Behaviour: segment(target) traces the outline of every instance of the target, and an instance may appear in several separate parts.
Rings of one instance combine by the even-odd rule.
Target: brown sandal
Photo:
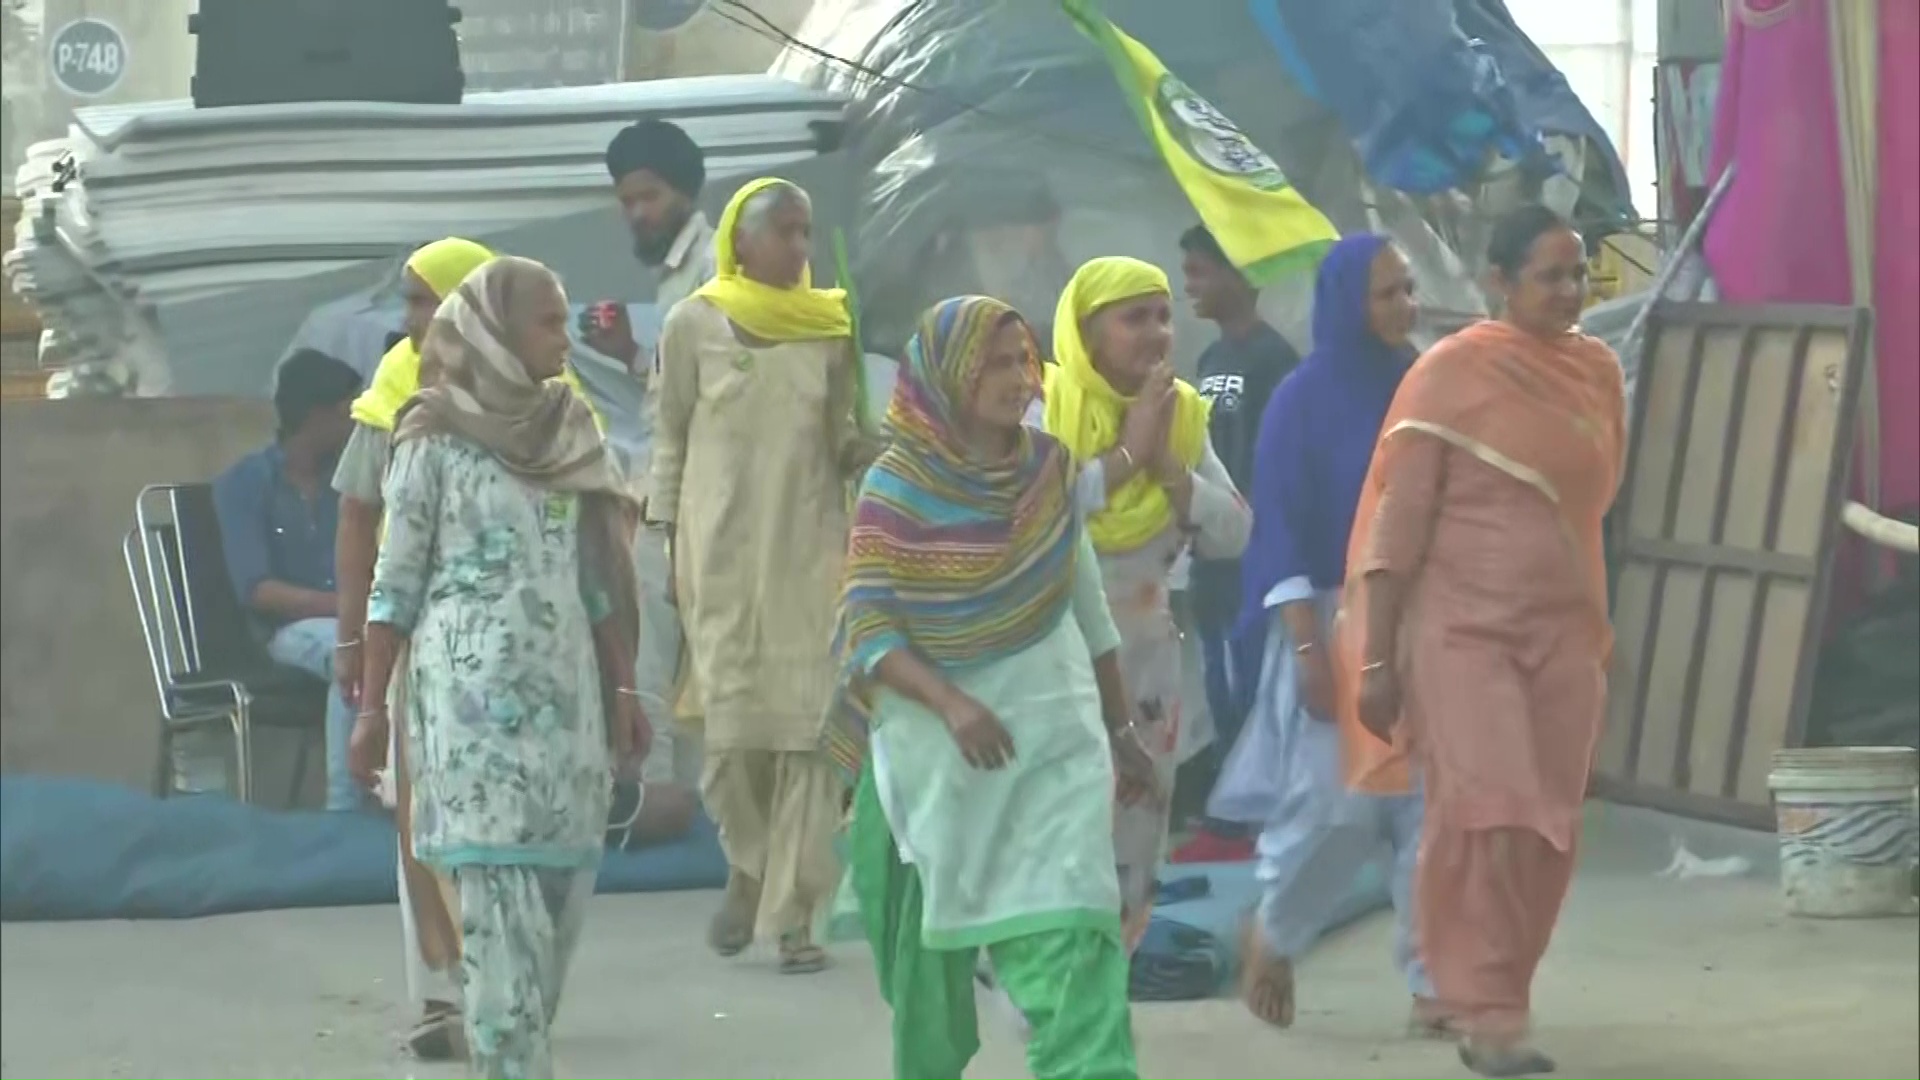
[[[810,941],[805,933],[793,933],[783,937],[780,944],[779,973],[785,975],[811,974],[821,972],[828,966],[829,958],[825,950]]]
[[[407,1049],[418,1060],[429,1062],[446,1062],[464,1060],[468,1057],[463,1018],[458,1008],[447,1002],[428,1000],[422,1016],[403,1041]]]
[[[1556,1072],[1557,1064],[1550,1057],[1523,1042],[1506,1044],[1468,1038],[1458,1044],[1458,1056],[1463,1065],[1478,1075],[1499,1080],[1550,1074]]]
[[[1263,938],[1257,928],[1254,916],[1250,914],[1243,923],[1241,997],[1248,1010],[1260,1020],[1282,1029],[1290,1027],[1295,1020],[1295,986],[1292,962],[1286,958],[1269,955]]]

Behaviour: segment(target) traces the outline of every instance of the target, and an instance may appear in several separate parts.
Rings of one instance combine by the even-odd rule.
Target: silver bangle
[[[1122,459],[1125,466],[1129,469],[1138,469],[1135,460],[1129,449],[1124,444],[1115,446]]]
[[[623,687],[615,687],[615,693],[638,699],[642,696],[637,690]]]
[[[1310,641],[1299,644],[1294,647],[1294,651],[1295,655],[1300,656],[1308,655],[1318,649],[1319,643]]]
[[[356,638],[350,641],[336,643],[335,650],[340,651],[361,646],[364,640]]]
[[[1384,661],[1376,661],[1365,662],[1360,668],[1361,674],[1368,674],[1385,669],[1389,665]]]

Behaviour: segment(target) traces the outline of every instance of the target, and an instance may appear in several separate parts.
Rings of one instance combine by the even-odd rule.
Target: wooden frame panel
[[[1850,470],[1871,318],[1868,309],[1804,305],[1742,306],[1661,302],[1651,317],[1638,377],[1626,480],[1616,504],[1613,614],[1616,636],[1607,727],[1597,755],[1600,789],[1616,799],[1744,825],[1770,824],[1768,773],[1772,750],[1802,743],[1843,498]]]

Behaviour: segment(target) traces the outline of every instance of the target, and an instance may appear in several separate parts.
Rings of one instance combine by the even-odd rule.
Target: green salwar
[[[847,836],[851,878],[884,997],[893,1012],[894,1075],[902,1080],[958,1080],[979,1048],[974,979],[977,956],[976,948],[928,949],[922,940],[923,893],[918,869],[901,861],[869,767],[861,779]],[[1117,913],[1110,928],[1082,926],[1041,930],[986,944],[997,979],[1033,1030],[1026,1055],[1035,1080],[1135,1080],[1137,1073],[1128,1002],[1128,958],[1122,946]]]

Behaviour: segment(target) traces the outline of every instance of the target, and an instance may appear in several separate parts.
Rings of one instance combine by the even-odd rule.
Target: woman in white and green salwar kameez
[[[1027,1054],[1035,1077],[1116,1079],[1136,1076],[1112,832],[1115,786],[1128,801],[1155,797],[1150,760],[1136,739],[1115,656],[1120,639],[1107,609],[1097,563],[1072,506],[1070,458],[1054,440],[1021,424],[1039,384],[1039,363],[1026,322],[1000,301],[971,296],[942,302],[922,317],[888,411],[890,445],[865,479],[852,530],[838,642],[846,682],[830,730],[835,757],[859,776],[847,846],[852,883],[893,1020],[896,1076],[959,1077],[978,1047],[973,983],[977,954],[986,949],[1002,985],[1033,1031]]]
[[[600,863],[614,763],[644,748],[650,734],[632,685],[637,609],[628,550],[636,511],[583,402],[563,385],[546,383],[566,358],[568,309],[557,279],[538,263],[503,256],[480,267],[441,303],[422,349],[422,388],[400,412],[384,494],[388,531],[375,568],[366,625],[366,692],[350,750],[356,772],[369,779],[388,747],[387,691],[400,641],[408,642],[405,699],[413,852],[433,872],[458,929],[465,1030],[475,1076],[495,1078],[553,1077],[548,1031]]]

